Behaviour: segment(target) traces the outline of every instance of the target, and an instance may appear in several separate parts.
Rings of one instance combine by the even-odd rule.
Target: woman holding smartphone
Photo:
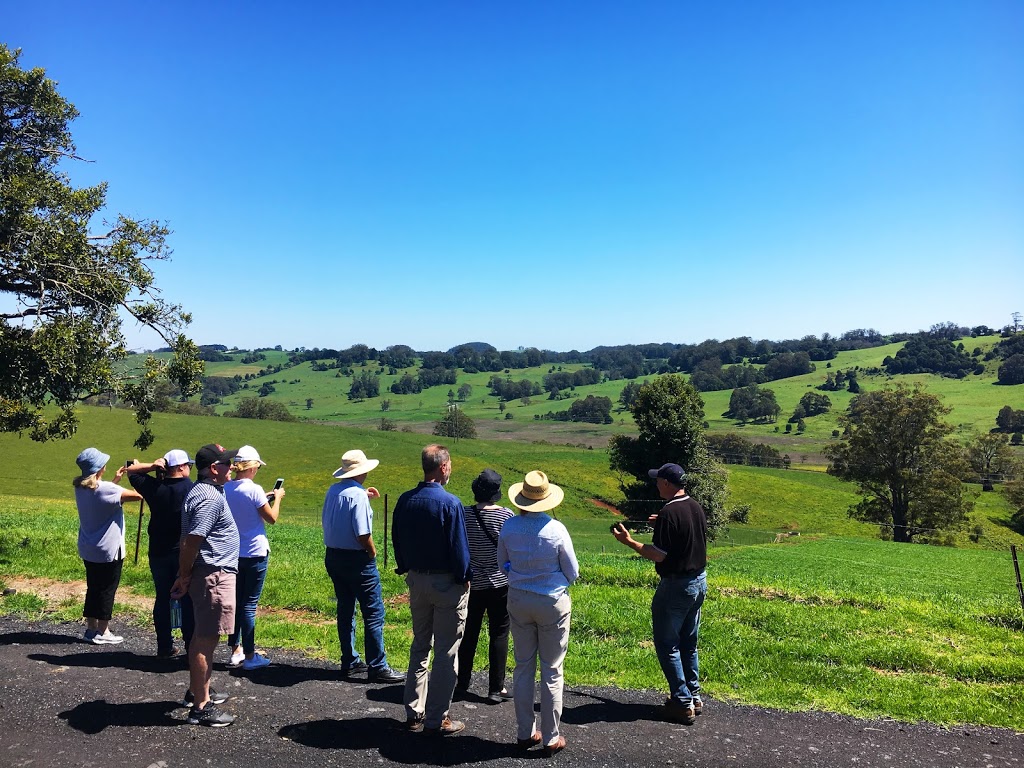
[[[260,468],[265,465],[254,447],[247,445],[239,449],[233,463],[234,479],[225,484],[225,496],[239,532],[240,545],[236,592],[236,615],[235,630],[227,639],[232,651],[229,665],[249,670],[261,669],[271,662],[267,656],[256,652],[255,647],[256,610],[266,577],[270,547],[266,534],[265,523],[275,524],[278,518],[281,500],[285,494],[284,488],[274,489],[272,501],[254,479]]]

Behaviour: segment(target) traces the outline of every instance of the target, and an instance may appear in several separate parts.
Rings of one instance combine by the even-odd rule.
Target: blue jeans
[[[699,669],[697,648],[701,609],[707,593],[706,573],[702,573],[696,577],[680,576],[662,577],[651,604],[653,635],[653,640],[660,665],[668,683],[671,698],[684,705],[689,705],[693,697],[699,696],[700,688],[698,676]]]
[[[344,670],[361,660],[355,646],[355,602],[359,602],[364,626],[364,651],[366,663],[371,671],[380,671],[388,667],[384,646],[383,633],[385,614],[380,578],[375,559],[364,550],[349,550],[328,548],[325,557],[325,567],[333,583],[337,602],[337,628],[341,651],[341,665]]]
[[[235,630],[228,638],[228,646],[234,647],[240,644],[247,657],[255,653],[255,630],[257,605],[263,589],[268,567],[269,555],[261,557],[239,557],[236,582]]]
[[[170,611],[170,591],[178,573],[179,561],[179,550],[175,549],[162,555],[149,555],[149,564],[156,594],[153,607],[153,620],[157,638],[158,653],[170,651],[173,646],[173,642]],[[190,596],[186,593],[179,601],[181,608],[181,628],[184,645],[187,651],[194,631],[194,614]]]

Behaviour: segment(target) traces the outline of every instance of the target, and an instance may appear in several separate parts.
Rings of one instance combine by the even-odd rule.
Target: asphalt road
[[[431,737],[403,732],[402,686],[341,681],[335,665],[271,650],[274,665],[249,673],[218,667],[213,685],[234,697],[222,707],[239,717],[232,727],[215,729],[187,725],[180,701],[188,682],[183,662],[154,659],[151,635],[143,629],[114,627],[126,637],[124,645],[99,647],[81,642],[81,625],[31,623],[12,617],[0,617],[0,715],[0,766],[78,766],[158,768],[196,767],[289,768],[296,766],[519,766],[533,759],[568,766],[834,766],[869,767],[1024,766],[1024,734],[984,727],[940,728],[932,725],[860,720],[817,712],[789,713],[710,700],[694,727],[661,722],[657,715],[664,693],[566,686],[562,731],[569,747],[549,760],[538,749],[524,755],[516,750],[512,704],[492,705],[476,697],[453,704],[452,716],[467,722],[466,730],[452,737]],[[474,687],[481,691],[486,682],[479,676]]]

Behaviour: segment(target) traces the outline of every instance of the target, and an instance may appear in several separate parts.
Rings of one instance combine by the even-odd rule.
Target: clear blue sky
[[[646,2],[86,3],[61,1],[5,6],[0,39],[23,50],[22,65],[44,67],[82,114],[72,128],[80,153],[96,162],[68,168],[77,184],[110,181],[109,211],[169,221],[174,257],[157,271],[165,296],[193,312],[192,336],[200,343],[344,348],[354,343],[442,350],[464,341],[565,350],[620,343],[689,342],[743,335],[774,340],[869,326],[883,332],[920,329],[941,321],[1002,326],[1024,305],[1024,5],[1016,0],[820,2]],[[156,340],[127,329],[132,344],[155,347]]]

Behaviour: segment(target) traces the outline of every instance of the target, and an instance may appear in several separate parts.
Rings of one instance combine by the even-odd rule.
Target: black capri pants
[[[113,561],[100,563],[85,561],[87,589],[83,613],[83,617],[106,621],[111,620],[115,596],[122,575],[123,559],[118,559]]]

